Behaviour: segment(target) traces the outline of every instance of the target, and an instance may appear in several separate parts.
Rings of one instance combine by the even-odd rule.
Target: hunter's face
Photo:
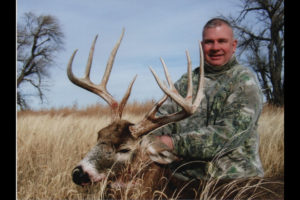
[[[221,66],[227,63],[235,52],[237,44],[237,40],[234,39],[232,29],[226,25],[221,25],[221,26],[205,28],[204,32],[203,33],[203,39],[202,44],[204,53],[205,61],[209,64],[213,66]]]

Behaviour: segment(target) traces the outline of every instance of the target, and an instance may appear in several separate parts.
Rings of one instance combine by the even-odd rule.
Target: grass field
[[[17,199],[103,199],[105,194],[106,184],[102,183],[89,187],[81,187],[77,186],[72,182],[71,175],[71,171],[93,145],[95,145],[97,136],[97,131],[105,126],[110,122],[109,115],[109,109],[100,105],[95,105],[80,109],[76,107],[36,111],[28,111],[18,112],[17,119]],[[270,192],[276,194],[279,190],[282,194],[284,171],[284,109],[265,106],[259,122],[260,146],[260,155],[265,171],[265,180],[272,179],[277,186],[274,190],[266,188]],[[221,189],[216,187],[214,182],[207,183],[206,189],[202,190],[201,199],[215,199],[211,194],[222,191],[225,196],[235,190],[236,194],[236,199],[242,198],[245,191],[252,187],[260,189],[265,189],[263,180],[249,180],[248,187],[243,186],[236,189],[239,183],[235,182],[229,183]],[[138,103],[136,102],[128,105],[125,109],[124,118],[130,121],[135,122],[139,121],[145,113],[152,106],[153,102]],[[139,199],[139,194],[132,195],[125,191],[120,198],[125,199]],[[164,196],[163,191],[155,191],[162,197]],[[258,192],[251,197],[254,198],[259,196]],[[174,200],[178,197],[173,196]]]

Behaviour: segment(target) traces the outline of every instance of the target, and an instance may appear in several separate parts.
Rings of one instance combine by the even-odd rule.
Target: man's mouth
[[[212,59],[216,59],[215,60],[219,59],[225,55],[222,54],[212,54],[208,56]]]

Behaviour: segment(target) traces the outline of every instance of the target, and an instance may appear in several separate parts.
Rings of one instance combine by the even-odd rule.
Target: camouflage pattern
[[[234,56],[226,65],[219,67],[215,67],[205,64],[205,76],[204,97],[196,113],[190,117],[177,123],[170,124],[155,132],[155,134],[165,134],[171,136],[174,144],[174,154],[182,160],[178,162],[173,162],[170,166],[176,177],[185,180],[189,180],[193,178],[201,179],[220,178],[228,179],[256,176],[263,176],[263,170],[258,152],[259,140],[257,130],[258,120],[261,113],[263,97],[259,84],[253,72],[247,68],[239,64]],[[163,115],[168,113],[172,113],[180,109],[175,102],[169,100],[160,108],[159,113]],[[187,74],[185,74],[174,84],[180,94],[185,97],[187,90]],[[197,89],[199,76],[199,67],[192,72],[194,91],[194,97]]]

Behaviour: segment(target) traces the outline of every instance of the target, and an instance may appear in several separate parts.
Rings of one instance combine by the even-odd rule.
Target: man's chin
[[[219,67],[217,66],[222,66],[226,64],[226,62],[222,59],[216,59],[212,60],[206,61],[209,65]]]

